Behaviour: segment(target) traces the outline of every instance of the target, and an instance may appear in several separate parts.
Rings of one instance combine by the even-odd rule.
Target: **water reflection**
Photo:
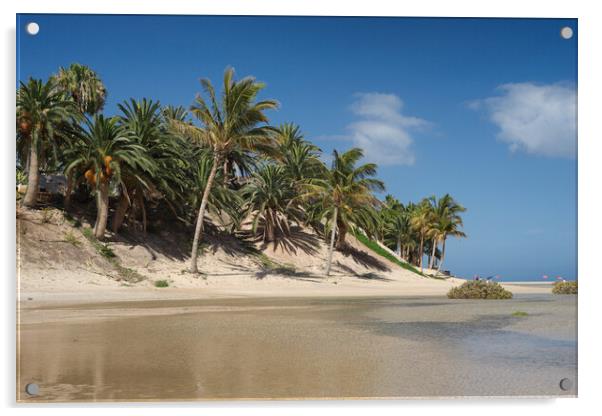
[[[562,377],[576,378],[576,339],[559,341],[550,334],[538,335],[511,329],[512,319],[494,320],[503,304],[496,304],[488,319],[482,305],[480,318],[458,317],[459,322],[416,322],[433,308],[441,308],[438,313],[454,313],[457,303],[423,301],[434,305],[416,305],[420,300],[389,299],[372,302],[278,300],[273,309],[223,312],[200,312],[118,319],[22,325],[20,336],[19,378],[20,392],[30,381],[40,384],[40,396],[32,399],[23,393],[18,399],[51,401],[158,400],[225,398],[362,397],[386,397],[442,395],[559,395],[558,382]],[[575,316],[567,316],[571,300],[568,304],[558,306],[557,302],[530,303],[549,320],[565,319],[564,325],[575,325]],[[298,306],[304,302],[312,308],[286,308],[287,304]],[[515,308],[522,301],[518,300],[510,306]],[[464,333],[453,330],[459,326]]]

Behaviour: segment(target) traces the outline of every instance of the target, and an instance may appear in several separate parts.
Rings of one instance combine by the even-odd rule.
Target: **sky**
[[[47,78],[61,67],[78,61],[97,71],[109,91],[105,114],[117,114],[117,104],[129,98],[151,98],[166,104],[189,106],[200,89],[199,78],[209,78],[219,85],[225,68],[232,65],[238,77],[251,75],[267,84],[260,97],[278,99],[281,108],[269,114],[271,124],[294,122],[300,125],[306,137],[321,147],[327,158],[333,149],[365,148],[365,161],[378,163],[378,173],[390,193],[404,203],[449,193],[466,208],[463,226],[468,238],[448,240],[444,268],[464,277],[499,275],[501,280],[541,280],[543,275],[573,279],[577,277],[577,162],[576,157],[577,19],[334,18],[328,17],[40,15],[17,15],[17,79]],[[38,35],[28,35],[24,27],[33,20],[41,26]],[[570,40],[559,36],[562,27],[572,27],[574,35]]]

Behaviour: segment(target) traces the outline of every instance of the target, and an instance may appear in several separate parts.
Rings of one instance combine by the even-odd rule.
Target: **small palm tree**
[[[290,221],[302,219],[303,213],[298,205],[294,186],[286,174],[284,167],[278,165],[268,164],[253,174],[249,182],[242,190],[243,198],[248,205],[248,213],[252,217],[253,231],[256,232],[259,220],[263,220],[263,242],[275,242],[277,229],[281,234],[286,235],[290,233]]]
[[[36,205],[39,190],[40,168],[48,151],[53,150],[56,155],[59,142],[68,138],[71,127],[72,120],[78,117],[77,111],[73,101],[65,97],[52,80],[45,83],[40,80],[30,78],[26,85],[22,81],[17,92],[16,110],[17,124],[17,144],[19,152],[26,160],[25,166],[28,176],[28,186],[23,201],[23,206],[32,207]]]
[[[207,78],[200,81],[206,96],[198,95],[191,109],[191,114],[200,121],[201,127],[178,121],[173,119],[172,125],[177,132],[200,146],[210,147],[213,158],[213,163],[202,198],[197,218],[192,247],[190,272],[198,273],[197,259],[199,242],[202,238],[203,222],[207,204],[218,168],[224,166],[224,162],[233,151],[252,151],[266,146],[270,146],[273,141],[273,129],[269,128],[265,111],[277,108],[277,102],[273,100],[267,100],[257,101],[257,96],[264,87],[263,83],[257,82],[253,77],[247,77],[235,82],[233,69],[229,68],[225,70],[221,99],[218,100],[214,87]]]
[[[66,169],[67,174],[74,169],[85,171],[84,175],[88,183],[96,193],[97,205],[97,215],[93,234],[100,239],[104,238],[109,210],[109,193],[111,184],[122,183],[122,171],[127,170],[144,172],[148,175],[152,175],[154,168],[153,160],[148,155],[145,148],[136,142],[118,122],[118,118],[106,118],[100,115],[91,120],[86,119],[79,135],[80,141],[69,154],[71,159]]]
[[[276,142],[277,150],[274,157],[279,164],[284,168],[284,172],[298,189],[304,183],[312,179],[322,177],[327,168],[320,159],[321,150],[316,146],[305,139],[298,125],[290,123],[284,123],[278,129],[276,135]]]
[[[93,115],[101,111],[104,106],[107,94],[106,88],[96,72],[84,65],[73,63],[67,68],[60,67],[58,73],[53,77],[58,88],[69,95],[75,102],[81,113],[85,113],[89,115]]]
[[[330,170],[326,172],[325,179],[315,179],[304,185],[306,192],[302,196],[305,200],[320,201],[321,207],[321,217],[326,219],[326,231],[330,230],[330,239],[327,263],[325,273],[329,276],[335,244],[341,249],[345,244],[345,237],[348,229],[354,226],[366,229],[371,228],[375,218],[373,207],[378,206],[378,201],[373,194],[374,191],[380,191],[384,190],[383,182],[375,178],[377,165],[371,163],[356,166],[358,161],[363,157],[363,151],[357,147],[341,154],[334,150],[332,166]],[[338,240],[335,239],[338,231]]]

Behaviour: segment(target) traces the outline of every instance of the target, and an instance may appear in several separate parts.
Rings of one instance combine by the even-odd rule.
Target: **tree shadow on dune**
[[[337,250],[346,257],[351,257],[356,263],[361,265],[367,268],[375,269],[383,272],[392,270],[384,262],[380,260],[366,252],[358,249],[347,244],[344,248]]]
[[[341,270],[342,270],[344,275],[349,275],[353,276],[362,280],[379,281],[387,282],[393,280],[373,272],[362,273],[358,273],[351,268],[337,261],[335,268]]]
[[[237,235],[242,240],[249,243],[254,247],[259,245],[259,251],[271,246],[275,251],[279,249],[288,254],[296,255],[300,251],[309,255],[315,255],[319,253],[320,238],[313,234],[303,231],[301,227],[291,227],[290,233],[286,234],[281,233],[277,233],[274,241],[270,242],[264,242],[263,237],[262,226],[260,222],[259,231],[255,234],[250,230],[239,231]]]

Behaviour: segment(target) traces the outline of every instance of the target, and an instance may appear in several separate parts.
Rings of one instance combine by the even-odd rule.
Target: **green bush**
[[[575,294],[575,296],[578,292],[578,286],[577,281],[559,281],[555,283],[552,290],[552,293],[557,294]]]
[[[81,245],[81,241],[77,238],[73,232],[69,231],[70,232],[65,233],[64,241],[71,244],[76,247],[78,247]]]
[[[471,280],[473,281],[468,281],[457,287],[453,287],[447,294],[448,298],[453,299],[511,299],[513,295],[511,292],[502,287],[499,283],[485,280]]]
[[[169,284],[167,280],[158,280],[153,284],[158,288],[164,288],[169,286]]]

